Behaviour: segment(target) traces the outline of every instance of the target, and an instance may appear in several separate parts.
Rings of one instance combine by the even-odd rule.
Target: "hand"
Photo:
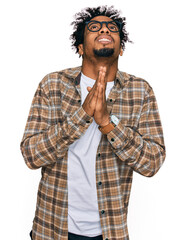
[[[96,106],[98,94],[98,84],[99,78],[98,78],[95,83],[93,87],[91,88],[92,87],[87,87],[88,92],[89,92],[82,106],[84,110],[88,115],[92,117],[94,114],[94,113]]]
[[[105,126],[110,123],[109,114],[107,110],[106,97],[105,92],[107,83],[105,77],[106,73],[106,69],[105,67],[101,67],[98,73],[98,77],[93,87],[87,87],[87,89],[89,92],[82,106],[86,113],[90,116],[94,116],[94,118],[97,124],[101,126]]]
[[[106,68],[104,67],[102,67],[99,72],[98,75],[98,81],[97,85],[98,89],[98,93],[96,105],[94,113],[94,117],[95,121],[98,125],[103,126],[101,127],[108,125],[110,121],[110,117],[107,109],[106,96],[105,94],[107,82],[105,78],[106,72]]]

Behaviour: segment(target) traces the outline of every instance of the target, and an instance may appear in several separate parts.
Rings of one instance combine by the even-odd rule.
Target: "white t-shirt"
[[[101,138],[101,134],[95,121],[93,120],[92,124],[91,124],[82,137],[69,146],[68,157],[68,230],[69,232],[90,237],[101,235],[102,233],[99,214],[97,198],[96,181],[96,159],[97,149]],[[88,93],[87,88],[88,86],[93,87],[95,80],[89,78],[82,74],[80,83],[81,91],[81,103],[82,105]],[[108,96],[110,91],[114,84],[114,82],[107,82],[106,93],[106,99]]]

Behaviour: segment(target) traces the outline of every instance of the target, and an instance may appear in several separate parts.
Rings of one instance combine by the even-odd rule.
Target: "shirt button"
[[[103,210],[102,209],[101,214],[104,214],[106,212]]]
[[[102,184],[101,180],[99,183],[98,181],[98,185],[102,185]]]
[[[78,100],[79,104],[81,101],[82,100]]]
[[[113,138],[111,138],[111,141],[114,142],[116,140]]]
[[[109,240],[107,237],[105,240]]]
[[[98,153],[98,157],[102,156],[100,155],[102,154]]]
[[[89,119],[88,121],[87,119],[86,123],[90,123]]]
[[[112,102],[112,99],[110,99],[110,102]]]

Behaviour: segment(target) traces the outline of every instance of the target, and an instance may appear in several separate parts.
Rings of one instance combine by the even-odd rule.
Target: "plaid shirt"
[[[127,225],[127,212],[133,176],[133,170],[147,177],[153,176],[159,169],[163,163],[165,158],[165,149],[161,124],[156,101],[153,91],[149,84],[144,80],[120,71],[117,71],[114,87],[112,88],[107,100],[107,107],[109,112],[115,115],[119,118],[120,122],[111,132],[106,135],[102,135],[97,151],[96,160],[96,180],[99,212],[102,230],[103,240],[129,240]],[[69,145],[82,136],[93,121],[93,118],[86,114],[81,105],[80,79],[81,67],[78,67],[49,74],[43,78],[34,96],[21,145],[21,150],[25,161],[28,167],[32,169],[37,169],[41,167],[42,175],[39,186],[35,216],[33,223],[33,240],[68,240],[68,200],[67,177],[68,151]]]

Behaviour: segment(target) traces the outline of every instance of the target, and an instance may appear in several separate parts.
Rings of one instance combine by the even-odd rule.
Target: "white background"
[[[0,3],[0,77],[1,84],[0,99],[0,110],[1,116],[0,120],[1,146],[0,162],[1,166],[0,179],[1,186],[0,205],[0,239],[5,240],[29,240],[29,234],[34,216],[38,184],[40,179],[40,170],[29,170],[25,164],[19,148],[33,96],[40,81],[46,74],[54,71],[81,65],[81,60],[71,49],[71,44],[69,37],[73,30],[70,24],[73,20],[73,15],[81,10],[82,8],[107,4],[108,6],[113,5],[122,11],[122,16],[126,16],[129,35],[134,44],[127,43],[123,56],[119,60],[119,69],[147,80],[153,88],[157,99],[164,132],[167,154],[166,161],[158,173],[153,178],[147,178],[135,173],[130,200],[128,218],[128,226],[131,240],[186,240],[185,228],[186,220],[186,198],[185,193],[186,189],[185,164],[186,159],[185,152],[186,145],[185,132],[186,119],[185,114],[185,62],[186,50],[185,45],[186,39],[185,28],[186,18],[185,14],[184,1],[158,0],[154,1],[144,0],[125,0],[121,1],[99,0],[90,1],[34,0],[7,0]]]

